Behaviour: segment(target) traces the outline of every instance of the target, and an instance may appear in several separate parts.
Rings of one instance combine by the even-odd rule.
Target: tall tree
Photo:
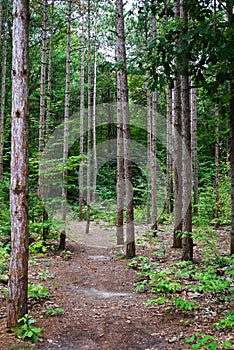
[[[66,167],[66,163],[68,159],[68,155],[69,147],[68,143],[69,125],[69,119],[70,97],[70,67],[71,45],[71,24],[72,4],[72,0],[68,0],[67,11],[67,40],[66,71],[66,75],[65,98],[64,122],[64,131],[63,154],[63,163],[65,164],[65,168],[63,172],[63,181],[62,196],[63,200],[62,207],[62,219],[64,223],[65,227],[60,235],[60,243],[59,248],[64,251],[66,244],[66,219],[67,189],[67,185],[68,181],[67,180],[68,172]]]
[[[87,199],[86,220],[86,231],[87,235],[89,233],[90,223],[90,216],[91,194],[90,188],[91,182],[91,171],[90,167],[91,163],[91,112],[91,22],[90,13],[91,9],[90,0],[88,0],[88,105],[87,118],[88,118],[87,122],[88,126],[87,135]]]
[[[40,111],[39,132],[39,156],[40,158],[44,150],[45,140],[45,97],[46,75],[46,69],[47,37],[47,0],[43,0],[42,7],[42,29],[41,40],[42,38],[41,45],[42,50],[41,55],[41,69],[40,92]],[[42,181],[43,173],[43,172],[40,165],[39,164],[39,168],[38,191],[38,197],[42,197],[43,190],[42,186],[43,180]]]
[[[123,0],[116,0],[117,24],[117,62],[119,66],[121,87],[120,85],[121,93],[121,104],[123,123],[123,137],[124,159],[125,188],[126,198],[126,256],[131,257],[135,256],[135,244],[134,221],[133,198],[132,173],[131,161],[130,146],[130,120],[128,100],[128,94],[127,71],[126,60],[125,37],[124,19],[123,12]]]
[[[178,61],[176,63],[176,75],[174,83],[174,137],[173,141],[174,155],[174,227],[173,244],[173,248],[182,248],[182,240],[180,234],[182,231],[182,132],[181,109],[181,90],[180,67]],[[177,20],[180,18],[180,0],[174,0],[174,15]],[[175,44],[178,48],[179,42],[179,38],[177,38]]]
[[[117,217],[116,230],[117,244],[120,245],[124,244],[124,163],[123,132],[123,125],[122,102],[122,70],[118,69],[117,72],[117,168],[116,181],[117,203]],[[118,43],[117,41],[116,50],[116,56],[118,60]]]
[[[192,193],[192,178],[191,145],[191,125],[190,102],[190,87],[189,80],[188,59],[186,50],[185,49],[182,55],[183,60],[182,79],[182,105],[183,127],[184,130],[183,135],[183,151],[182,149],[183,157],[183,210],[184,220],[183,225],[184,237],[182,240],[182,246],[183,250],[182,255],[182,260],[193,260],[193,244],[191,232],[192,232],[192,205],[191,201]],[[186,35],[188,32],[188,14],[186,6],[186,1],[184,0],[182,2],[181,15],[183,26],[183,35]]]
[[[216,124],[215,131],[215,167],[216,171],[215,182],[215,218],[218,219],[219,215],[219,111],[217,106],[215,113],[215,120]]]
[[[46,131],[45,129],[46,135],[46,139],[48,139],[50,130],[50,126],[51,106],[51,102],[52,82],[52,68],[53,48],[53,44],[54,24],[54,0],[52,0],[50,5],[51,7],[50,29],[49,51],[48,67],[47,78],[47,99],[46,118]]]
[[[231,222],[230,245],[230,254],[234,254],[234,58],[232,55],[230,62],[230,69],[231,73],[230,80],[230,123],[231,135],[230,142],[231,140],[230,155],[231,177]],[[228,18],[229,30],[230,30],[232,34],[231,39],[232,37],[232,41],[230,43],[232,50],[233,48],[233,36],[234,20],[233,7],[233,3],[231,0],[227,0]]]
[[[82,29],[81,50],[81,64],[80,85],[80,147],[79,154],[81,158],[84,156],[84,134],[83,136],[84,130],[84,104],[85,72],[85,30],[84,26],[85,16],[85,10],[83,6],[82,10]],[[82,221],[83,217],[83,169],[82,158],[80,163],[79,170],[79,220]]]
[[[169,214],[171,213],[171,199],[173,186],[172,185],[173,161],[172,163],[172,89],[170,85],[171,84],[167,84],[167,94],[166,98],[167,108],[167,157],[166,164],[167,168],[166,169],[166,213]]]
[[[156,133],[157,127],[157,92],[155,88],[152,93],[152,142],[151,140],[152,148],[152,155],[151,176],[152,200],[152,224],[153,224],[152,228],[155,236],[158,225],[157,218],[157,165],[156,161],[157,151],[157,131]],[[156,40],[156,17],[155,13],[153,13],[152,20],[152,40]]]
[[[193,189],[194,195],[194,202],[193,200],[194,206],[194,215],[198,217],[198,159],[197,138],[197,90],[194,86],[191,90],[191,114],[192,132],[192,136],[193,156],[193,179],[194,179],[193,183],[194,191]]]
[[[2,74],[1,95],[1,104],[0,125],[0,181],[2,180],[3,174],[3,165],[4,145],[4,125],[5,113],[6,91],[6,76],[7,70],[6,72],[7,64],[7,50],[8,30],[9,32],[8,23],[8,2],[6,2],[6,8],[4,25],[4,29],[3,36],[4,34],[2,45]]]
[[[92,132],[93,138],[93,183],[92,200],[95,201],[96,199],[96,192],[97,172],[97,159],[96,140],[96,108],[97,88],[97,63],[96,34],[96,29],[95,27],[94,46],[94,69],[93,88],[93,113],[92,122],[93,134]]]
[[[3,4],[3,0],[0,0],[0,39],[2,36],[2,14]]]
[[[27,300],[28,284],[28,124],[29,112],[28,105],[29,83],[28,56],[28,36],[29,14],[29,0],[13,0],[13,34],[12,69],[12,115],[11,138],[11,184],[10,195],[11,217],[11,256],[10,260],[7,302],[7,326],[12,327],[16,326],[18,320],[28,312]]]

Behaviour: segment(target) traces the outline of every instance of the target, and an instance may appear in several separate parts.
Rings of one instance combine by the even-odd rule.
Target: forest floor
[[[122,246],[114,247],[114,229],[107,226],[103,222],[101,227],[92,223],[89,235],[84,236],[84,227],[75,222],[71,223],[70,238],[67,243],[67,250],[63,252],[49,249],[41,258],[36,255],[30,256],[29,283],[41,284],[47,288],[52,296],[48,299],[31,298],[29,304],[29,314],[36,319],[36,325],[43,329],[42,337],[37,344],[22,341],[16,338],[14,334],[6,333],[6,318],[5,299],[0,289],[0,350],[19,349],[52,350],[62,349],[67,350],[128,350],[189,349],[189,344],[185,344],[185,338],[190,337],[195,333],[212,334],[221,343],[227,340],[231,341],[234,349],[234,337],[230,330],[215,330],[213,324],[218,321],[225,312],[233,310],[233,300],[226,303],[218,303],[201,296],[199,310],[187,312],[154,304],[146,306],[146,302],[154,297],[146,293],[136,291],[136,271],[125,267],[130,261],[120,259],[119,255],[124,252]],[[166,231],[160,230],[156,245],[140,243],[137,247],[137,255],[149,255],[164,244],[168,248],[159,263],[166,265],[174,261],[180,261],[181,251],[170,248],[171,244],[171,234]],[[45,314],[46,310],[57,307],[61,308],[65,311],[59,315],[51,316]],[[141,236],[148,228],[144,226],[137,226],[137,237]],[[227,241],[227,232],[220,230],[220,242]],[[198,253],[195,246],[195,257],[199,258]],[[215,349],[222,349],[221,344]]]

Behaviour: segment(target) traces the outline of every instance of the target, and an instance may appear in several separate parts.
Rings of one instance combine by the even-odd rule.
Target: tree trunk
[[[82,19],[82,29],[81,50],[81,71],[80,92],[80,148],[79,153],[81,158],[80,162],[79,171],[79,220],[82,221],[83,217],[83,166],[84,166],[82,158],[84,155],[84,134],[83,136],[84,130],[84,94],[85,72],[85,64],[84,59],[85,41],[84,23],[85,15],[84,10],[83,8]]]
[[[182,111],[184,132],[183,139],[184,140],[183,145],[182,154],[183,152],[183,210],[184,220],[183,231],[186,236],[182,240],[182,246],[183,250],[182,255],[182,260],[193,260],[193,244],[191,232],[192,232],[192,205],[191,201],[192,195],[192,173],[191,150],[191,125],[190,102],[190,93],[189,74],[188,70],[186,52],[183,56],[183,63],[182,86]],[[183,34],[186,34],[188,29],[188,15],[184,5],[186,1],[183,1],[182,6],[181,16],[184,26],[183,30]]]
[[[45,96],[46,74],[46,55],[47,47],[46,49],[47,31],[47,27],[46,29],[47,21],[47,0],[43,0],[42,19],[42,43],[41,66],[41,70],[40,93],[40,112],[39,135],[39,160],[40,160],[41,157],[44,150],[45,140]],[[43,176],[43,169],[41,169],[41,162],[39,161],[39,170],[38,189],[38,195],[41,199],[43,195],[43,184],[44,182],[42,178]]]
[[[192,130],[192,134],[193,154],[193,168],[194,188],[194,215],[198,217],[198,161],[197,140],[197,111],[196,92],[196,88],[192,88],[191,91],[191,112]]]
[[[216,140],[215,145],[215,166],[216,170],[215,185],[215,218],[218,219],[219,215],[219,115],[218,106],[215,113],[216,124],[215,133]]]
[[[96,97],[97,77],[97,63],[96,44],[96,39],[95,37],[94,48],[94,73],[93,92],[93,116],[92,121],[93,119],[93,126],[92,124],[93,130],[93,185],[92,200],[95,201],[96,199],[96,190],[97,170],[97,161],[96,142]]]
[[[121,105],[123,120],[123,138],[124,160],[125,187],[126,199],[126,256],[130,258],[135,256],[135,242],[134,223],[133,200],[132,172],[131,166],[130,143],[130,121],[128,99],[128,90],[126,66],[125,34],[124,27],[123,4],[123,0],[116,0],[117,22],[117,63],[119,63],[120,67],[119,69],[121,73],[120,80],[121,78]]]
[[[1,96],[1,106],[0,127],[0,181],[2,181],[3,175],[3,165],[4,145],[4,120],[5,110],[6,90],[6,77],[7,57],[7,50],[8,30],[9,32],[8,23],[8,2],[6,2],[6,7],[5,22],[4,31],[3,35],[4,35],[2,47],[2,75]]]
[[[230,161],[231,171],[231,222],[230,243],[230,255],[234,254],[234,78],[232,82],[231,80],[230,89],[231,98],[230,103],[230,118],[231,138]]]
[[[51,13],[50,28],[50,32],[49,51],[48,70],[47,79],[47,100],[46,119],[46,140],[48,140],[50,132],[50,126],[51,106],[51,88],[52,70],[53,42],[54,21],[54,0],[52,0],[51,3]]]
[[[90,191],[91,179],[90,169],[91,157],[91,42],[90,21],[90,0],[88,0],[88,114],[87,118],[88,116],[87,144],[87,199],[86,220],[86,234],[90,233],[89,232],[90,224],[90,213],[91,195]]]
[[[7,302],[7,326],[12,327],[16,326],[18,320],[28,312],[27,300],[28,284],[28,121],[29,117],[28,102],[29,87],[28,54],[28,35],[29,13],[29,4],[28,0],[13,0],[13,35],[12,68],[12,113],[11,136],[11,183],[10,196],[11,218],[11,256],[10,260]]]
[[[155,89],[152,93],[152,133],[151,131],[152,139],[151,143],[152,145],[152,156],[151,177],[152,199],[152,222],[153,236],[156,236],[157,228],[158,228],[157,215],[157,166],[156,162],[157,150],[157,135],[156,131],[157,127],[157,93]],[[155,40],[156,38],[156,18],[154,15],[152,18],[152,39]]]
[[[149,83],[149,72],[147,72],[147,86],[146,96],[147,100],[147,161],[148,167],[147,171],[148,179],[147,177],[148,184],[147,182],[148,190],[147,197],[146,212],[146,216],[147,224],[150,224],[152,220],[151,219],[151,188],[152,184],[151,177],[151,158],[152,160],[151,153],[152,147],[151,143],[152,139],[151,135],[152,131],[151,109],[151,95]],[[147,46],[148,48],[148,44],[147,42]]]
[[[0,40],[2,36],[2,16],[3,2],[4,1],[0,0]]]
[[[64,132],[63,155],[63,161],[65,165],[69,157],[68,156],[69,147],[68,143],[69,125],[68,126],[69,120],[70,94],[70,50],[71,52],[70,46],[71,26],[72,0],[68,0],[67,17],[67,44],[66,67],[66,77],[65,100],[64,123]],[[68,172],[66,168],[63,173],[63,181],[62,196],[63,200],[62,205],[62,220],[66,226],[66,216],[67,194],[67,184],[68,184],[67,180]],[[60,242],[59,249],[64,250],[66,245],[66,229],[65,227],[60,236]]]
[[[174,84],[174,138],[173,142],[174,152],[174,227],[173,244],[173,248],[182,248],[182,240],[180,236],[182,229],[182,133],[181,110],[181,84],[179,72],[179,65],[176,61],[177,70],[176,77]],[[180,18],[180,4],[179,0],[174,0],[174,4],[175,18]],[[178,39],[174,45],[179,45],[179,41]]]
[[[122,113],[121,90],[121,73],[122,73],[119,69],[117,72],[117,177],[116,181],[117,181],[116,187],[117,197],[117,219],[116,230],[117,244],[120,245],[124,244],[124,232],[123,228],[124,222],[123,215],[124,217],[124,182],[123,178],[124,174],[123,164],[123,152],[124,154],[123,145],[123,118]]]
[[[171,86],[167,83],[167,156],[166,165],[167,163],[166,172],[166,213],[169,214],[171,213],[171,209],[172,203],[171,199],[172,193],[172,168],[173,170],[172,155],[173,151],[172,147],[172,90]]]
[[[234,254],[234,60],[233,56],[230,62],[231,71],[230,82],[230,131],[231,135],[230,140],[230,158],[231,178],[231,222],[230,243],[230,255]],[[228,15],[228,19],[230,30],[233,30],[234,24],[233,5],[231,2],[227,1]]]

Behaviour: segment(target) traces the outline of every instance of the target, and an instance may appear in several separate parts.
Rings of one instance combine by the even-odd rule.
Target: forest
[[[209,349],[233,349],[234,301],[234,8],[234,0],[110,0],[30,0],[0,0],[0,82],[0,289],[0,349],[98,349],[102,350]]]

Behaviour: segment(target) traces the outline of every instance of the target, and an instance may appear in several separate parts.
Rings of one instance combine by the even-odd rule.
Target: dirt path
[[[96,248],[84,246],[79,247],[72,245],[73,255],[71,260],[65,261],[61,270],[61,262],[53,268],[57,276],[54,281],[57,285],[57,290],[53,299],[57,305],[65,310],[64,315],[44,320],[44,341],[37,345],[36,349],[93,350],[114,350],[119,349],[123,350],[168,349],[168,341],[166,346],[165,340],[158,333],[159,324],[163,321],[152,316],[152,311],[144,305],[146,300],[145,296],[136,293],[132,282],[135,276],[134,272],[125,268],[125,262],[117,261],[115,251],[105,248]]]
[[[127,261],[118,259],[118,253],[123,252],[123,247],[114,247],[114,230],[107,226],[101,227],[93,223],[89,235],[84,235],[85,225],[72,222],[67,247],[70,252],[62,253],[56,250],[52,252],[48,251],[44,257],[33,256],[30,260],[29,282],[46,286],[51,294],[51,298],[45,301],[37,300],[30,300],[29,312],[36,321],[36,326],[43,328],[43,338],[34,346],[30,343],[23,343],[12,335],[6,334],[5,303],[3,295],[0,299],[0,350],[26,349],[45,350],[156,350],[164,349],[169,350],[186,349],[184,339],[200,329],[208,335],[216,318],[210,312],[206,315],[206,309],[200,311],[205,315],[198,319],[197,314],[183,313],[178,310],[164,310],[160,305],[145,306],[146,301],[153,297],[146,294],[135,291],[135,284],[136,274],[134,270],[126,268]],[[55,307],[64,308],[64,313],[53,317],[46,315],[44,311]],[[143,246],[137,246],[137,254],[144,254],[153,249],[160,249],[160,241],[158,246],[151,247]],[[140,226],[136,228],[138,238],[145,231],[146,227]],[[163,243],[170,235],[162,231],[161,238]],[[180,252],[173,251],[173,259],[179,259]],[[172,259],[171,251],[169,248],[167,254]]]

